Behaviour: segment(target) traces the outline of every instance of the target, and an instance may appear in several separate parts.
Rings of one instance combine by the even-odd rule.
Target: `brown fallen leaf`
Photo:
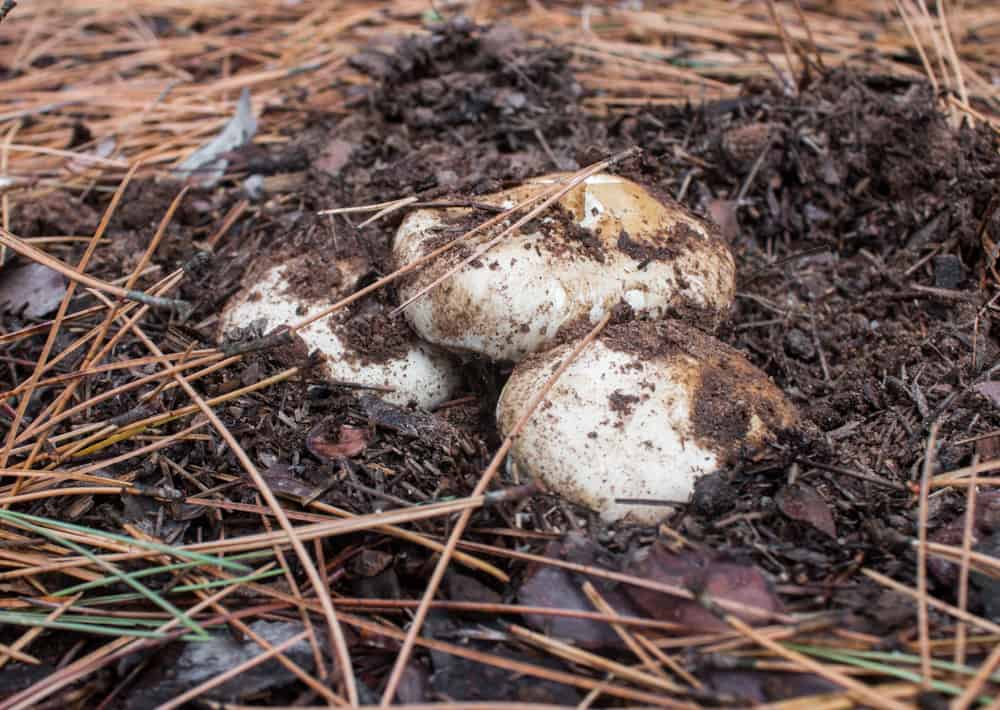
[[[22,315],[30,319],[40,318],[55,310],[59,305],[66,291],[67,285],[66,278],[54,270],[40,264],[31,263],[17,267],[4,267],[0,272],[0,309],[6,312]]]
[[[782,488],[776,496],[775,500],[780,511],[790,519],[806,523],[834,539],[837,537],[836,524],[830,507],[816,489],[806,484],[799,482]]]
[[[715,599],[735,602],[767,612],[781,612],[782,606],[764,573],[751,564],[725,558],[712,552],[690,551],[674,552],[659,542],[633,552],[623,571],[638,577],[687,589],[696,594],[703,593]],[[636,606],[651,617],[679,624],[698,632],[720,631],[728,628],[726,623],[698,602],[643,588],[625,585],[626,594]],[[734,614],[748,623],[765,623],[767,619],[755,614]]]
[[[526,571],[523,582],[517,593],[518,601],[524,605],[554,608],[564,610],[595,612],[594,606],[581,589],[588,578],[563,569],[541,564],[531,564]],[[587,619],[528,614],[524,616],[526,624],[553,637],[572,640],[583,648],[616,647],[621,645],[621,639],[608,623]],[[614,562],[607,553],[594,542],[578,535],[567,535],[564,540],[550,543],[544,552],[547,557],[566,560],[607,570],[614,569]],[[638,616],[620,587],[594,578],[590,578],[606,601],[621,615]]]
[[[411,660],[404,669],[397,693],[397,701],[404,704],[414,704],[423,702],[429,697],[430,685],[429,679],[430,675],[425,665],[418,660]]]
[[[163,662],[140,665],[140,673],[123,694],[118,706],[129,710],[156,707],[194,687],[258,656],[259,650],[256,641],[223,628],[215,631],[209,640],[201,643],[171,644],[160,650],[157,659]],[[207,691],[204,697],[228,704],[287,685],[295,676],[275,660],[270,659]],[[305,630],[299,621],[273,621],[261,619],[247,623],[251,630],[272,645],[292,640]],[[303,637],[282,651],[286,657],[307,672],[314,672],[315,660],[309,640]],[[315,629],[320,643],[324,643],[323,630]],[[356,637],[349,631],[351,641],[356,642]]]
[[[975,452],[981,462],[991,461],[1000,458],[1000,435],[992,435],[977,440],[975,444]]]
[[[1000,406],[1000,381],[988,380],[974,385],[973,389],[977,392],[990,400],[994,406]]]
[[[316,488],[296,477],[290,466],[276,462],[266,470],[262,472],[262,476],[274,493],[282,497],[293,500],[300,501],[310,498]]]
[[[777,671],[753,670],[744,670],[708,667],[699,673],[699,677],[717,693],[732,696],[748,703],[774,702],[834,692],[840,687],[815,674]]]
[[[713,199],[708,205],[708,212],[712,219],[719,227],[723,237],[728,243],[732,244],[736,242],[740,235],[740,227],[737,213],[738,207],[738,202],[734,200]]]
[[[365,393],[359,399],[362,408],[371,426],[395,432],[415,439],[419,439],[427,445],[437,447],[452,456],[466,455],[470,456],[476,453],[477,449],[474,443],[456,427],[440,416],[418,410],[411,410],[389,403],[374,395]]]
[[[444,582],[448,598],[454,601],[461,601],[485,604],[499,604],[504,600],[500,594],[473,577],[455,572],[449,572],[446,576]]]

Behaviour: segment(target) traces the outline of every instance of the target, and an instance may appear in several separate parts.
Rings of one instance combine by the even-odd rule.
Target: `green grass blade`
[[[29,627],[37,627],[117,637],[128,636],[140,638],[161,639],[169,636],[161,632],[139,629],[118,623],[112,624],[111,619],[99,617],[96,619],[101,623],[66,618],[65,616],[55,620],[48,620],[44,615],[21,614],[4,611],[0,611],[0,624],[6,624]],[[191,640],[205,640],[200,637],[190,635]],[[114,619],[115,623],[128,620]]]
[[[895,652],[851,650],[839,651],[839,652],[859,658],[870,660],[883,661],[889,663],[904,663],[915,666],[921,663],[920,656]],[[932,667],[954,673],[972,676],[977,673],[977,669],[964,665],[959,665],[949,661],[932,658],[931,663]],[[1000,682],[1000,670],[990,675],[990,680],[994,682]]]
[[[135,572],[127,573],[126,576],[135,579],[158,574],[177,571],[201,566],[201,562],[193,561],[189,561],[147,568]],[[111,576],[78,584],[58,591],[51,596],[56,597],[71,596],[77,593],[117,583],[119,579]],[[230,560],[249,560],[273,557],[273,550],[259,550],[233,556]],[[89,599],[87,603],[93,603]]]
[[[192,584],[179,585],[171,589],[167,594],[177,594],[251,582],[283,575],[285,570],[275,569],[256,573],[242,577],[212,580],[207,582]],[[125,594],[109,595],[81,600],[81,603],[92,606],[133,601],[141,597],[137,594]]]
[[[22,519],[21,524],[36,534],[41,535],[86,557],[132,588],[151,602],[176,618],[178,622],[190,629],[197,636],[206,640],[210,638],[205,630],[184,612],[176,607],[157,593],[131,578],[106,561],[102,560],[96,555],[77,543],[59,536],[56,532]]]
[[[859,657],[857,652],[849,652],[838,649],[815,647],[801,644],[785,643],[786,647],[807,654],[844,664],[875,671],[885,675],[916,683],[922,683],[923,679],[920,673],[873,660]],[[930,684],[933,689],[946,694],[957,696],[962,693],[963,689],[955,685],[932,679]],[[976,702],[980,704],[989,704],[993,699],[988,696],[980,696]]]
[[[143,540],[51,519],[0,509],[0,520],[6,520],[26,526],[30,524],[46,526],[100,537],[134,547],[138,547],[172,556],[199,562],[205,565],[229,569],[242,574],[251,573],[251,568],[228,559],[173,547],[166,545]]]

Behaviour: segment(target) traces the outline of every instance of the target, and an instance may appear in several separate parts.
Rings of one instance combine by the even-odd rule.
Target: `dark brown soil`
[[[501,27],[486,30],[463,22],[390,49],[372,50],[354,60],[375,82],[343,120],[317,117],[288,144],[247,148],[238,166],[261,173],[308,170],[301,192],[258,200],[209,256],[196,258],[231,206],[244,197],[238,180],[189,194],[154,261],[164,272],[186,264],[190,272],[178,295],[196,305],[195,315],[183,325],[158,312],[147,317],[149,336],[178,350],[212,344],[214,319],[255,261],[317,249],[333,258],[365,257],[372,277],[389,272],[389,243],[402,212],[357,231],[354,216],[318,217],[320,209],[375,203],[412,194],[425,201],[450,196],[463,200],[514,185],[523,178],[584,165],[635,144],[642,156],[619,167],[622,173],[720,223],[736,257],[740,281],[735,310],[719,336],[770,376],[818,433],[773,460],[740,462],[707,481],[692,505],[664,509],[665,522],[696,544],[754,564],[768,574],[788,611],[837,611],[846,627],[891,638],[912,628],[914,611],[856,572],[863,565],[910,583],[915,565],[908,539],[917,533],[912,485],[920,473],[928,431],[938,423],[937,469],[966,465],[1000,427],[1000,410],[972,387],[993,377],[1000,351],[992,320],[997,284],[990,245],[1000,243],[1000,214],[991,203],[1000,180],[997,136],[986,127],[950,127],[923,82],[834,71],[816,78],[793,97],[776,85],[754,83],[736,102],[642,109],[601,119],[582,111],[580,90],[566,66],[567,54]],[[498,442],[492,412],[506,371],[475,361],[467,366],[466,398],[434,415],[366,406],[353,392],[305,375],[227,404],[219,413],[252,459],[280,465],[284,482],[324,491],[317,500],[359,513],[469,494]],[[469,540],[540,552],[546,542],[496,532],[527,526],[539,534],[581,529],[616,554],[648,544],[651,530],[605,529],[589,514],[540,495],[526,504],[505,504],[475,514]],[[212,510],[159,505],[142,514],[108,497],[71,515],[56,498],[26,506],[25,511],[99,527],[132,517],[171,528],[183,542],[262,531],[258,515],[227,514],[223,527]],[[335,593],[419,598],[435,558],[425,550],[372,535],[337,538],[326,542],[326,560],[346,560],[376,542],[394,555],[372,583],[342,564],[333,568]],[[179,186],[141,183],[129,189],[92,273],[118,279],[133,265]],[[22,235],[89,233],[106,204],[106,196],[92,194],[71,209],[55,199],[15,212],[11,230]],[[203,392],[218,395],[302,362],[302,352],[262,351],[198,382]],[[216,440],[183,442],[163,452],[208,488],[241,466]],[[787,514],[775,502],[792,473],[815,491],[831,512],[840,537],[834,538]],[[354,458],[326,461],[308,452],[307,436],[322,423],[325,431],[364,429],[371,438]],[[518,653],[492,618],[441,613],[428,627],[443,637],[473,626],[492,629],[469,645],[499,653]],[[376,353],[399,346],[401,322],[357,312],[353,340]],[[363,684],[378,689],[399,647],[386,640],[358,647]],[[428,667],[468,677],[468,668],[419,652],[412,671],[441,699],[460,684],[430,683]],[[137,472],[139,482],[196,494],[200,489],[153,458]],[[714,403],[704,416],[737,432],[746,423],[725,406],[725,378],[705,382]],[[931,531],[950,525],[963,507],[962,494],[947,490],[933,497]],[[138,405],[132,392],[94,408],[85,421],[121,416]],[[483,577],[480,586],[511,600],[524,565],[495,558],[516,580],[506,587]],[[21,361],[37,359],[42,337],[8,346],[3,354]],[[3,390],[26,378],[31,369],[11,362],[0,379]],[[248,484],[224,490],[232,502],[256,504],[255,491]],[[126,374],[108,373],[89,380],[93,391],[122,383]],[[129,675],[123,665],[95,680],[109,690]],[[150,404],[164,410],[187,403],[170,390]],[[953,602],[956,585],[931,579],[931,592]],[[516,689],[497,684],[492,700],[511,699],[534,681]],[[714,678],[710,658],[691,666],[707,684]],[[140,343],[126,340],[116,356],[145,356]],[[664,348],[662,341],[626,344],[638,353]],[[293,703],[299,689],[270,695],[273,703]],[[27,409],[34,416],[54,395],[45,391]],[[579,702],[578,692],[558,685],[560,702]],[[440,535],[445,525],[426,521],[412,527]],[[391,287],[376,303],[381,310],[395,302]],[[18,632],[3,629],[0,642],[11,643]],[[4,315],[5,332],[24,325]],[[124,465],[105,475],[135,473]]]
[[[372,297],[349,313],[344,332],[348,345],[356,351],[361,362],[384,362],[390,359],[403,356],[411,349],[414,339],[414,334],[401,314],[391,315],[392,304],[381,302],[378,298]]]

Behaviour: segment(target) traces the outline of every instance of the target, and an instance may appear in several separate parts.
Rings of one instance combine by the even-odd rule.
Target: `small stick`
[[[958,605],[963,611],[967,609],[968,595],[968,588],[971,548],[974,535],[974,525],[976,501],[976,480],[977,476],[974,471],[970,479],[970,485],[967,489],[965,518],[963,533],[958,596]],[[956,626],[954,655],[953,662],[957,665],[964,665],[966,660],[966,652],[967,630],[965,622],[959,621]],[[978,463],[978,455],[973,459],[973,464]]]
[[[359,229],[363,228],[387,215],[400,209],[416,201],[416,197],[407,197],[395,201],[377,212],[372,216],[360,223],[357,227]]]
[[[797,463],[829,472],[853,477],[877,485],[898,490],[909,490],[903,484],[876,476],[838,466],[826,464],[803,458],[796,458]]]
[[[0,243],[23,256],[58,272],[75,283],[128,300],[139,302],[152,307],[171,310],[182,320],[186,319],[193,307],[186,301],[155,296],[142,292],[113,285],[83,273],[29,244],[6,230],[0,229]]]
[[[773,653],[794,663],[801,668],[812,672],[846,689],[851,696],[867,705],[877,708],[885,708],[891,710],[906,710],[910,707],[881,694],[876,690],[815,660],[788,648],[754,629],[739,619],[730,615],[725,619],[733,628]]]
[[[927,600],[927,534],[929,482],[933,470],[935,449],[939,426],[936,422],[931,428],[927,441],[920,485],[918,527],[917,569],[918,617],[919,642],[921,655],[921,671],[924,687],[929,688],[933,682],[929,633],[929,618]]]

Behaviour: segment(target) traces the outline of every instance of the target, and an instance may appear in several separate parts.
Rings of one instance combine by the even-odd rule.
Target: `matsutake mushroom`
[[[517,361],[556,342],[567,329],[599,321],[607,311],[627,303],[638,319],[681,317],[710,331],[727,315],[735,294],[735,264],[729,249],[714,228],[669,199],[661,200],[637,183],[609,174],[596,174],[577,185],[544,212],[407,306],[405,313],[414,330],[425,340],[456,351],[482,354],[493,360]],[[397,268],[411,263],[479,224],[489,216],[468,207],[421,209],[406,216],[397,233],[392,252]],[[404,303],[465,260],[498,234],[503,225],[473,235],[400,283],[399,294]],[[569,180],[571,173],[543,176],[504,192],[476,197],[477,202],[509,208],[557,182]]]
[[[369,297],[296,331],[306,348],[320,356],[322,371],[332,382],[377,389],[382,397],[391,403],[403,405],[414,402],[420,407],[429,408],[448,399],[460,383],[459,372],[449,357],[417,339],[401,317],[390,317],[388,306],[375,298]],[[358,257],[331,260],[310,252],[284,261],[263,260],[250,268],[243,282],[243,288],[228,302],[221,315],[220,337],[265,335],[280,327],[294,325],[320,313],[341,299],[353,293],[368,270],[366,260]]]
[[[652,525],[665,513],[662,503],[682,503],[688,500],[698,477],[765,453],[769,446],[800,427],[798,413],[774,384],[737,351],[710,336],[675,320],[636,322],[609,326],[568,366],[512,445],[511,456],[518,469],[541,479],[552,492],[597,510],[606,521],[626,519]],[[518,363],[501,394],[496,415],[502,434],[510,434],[530,402],[575,346],[570,342]]]

